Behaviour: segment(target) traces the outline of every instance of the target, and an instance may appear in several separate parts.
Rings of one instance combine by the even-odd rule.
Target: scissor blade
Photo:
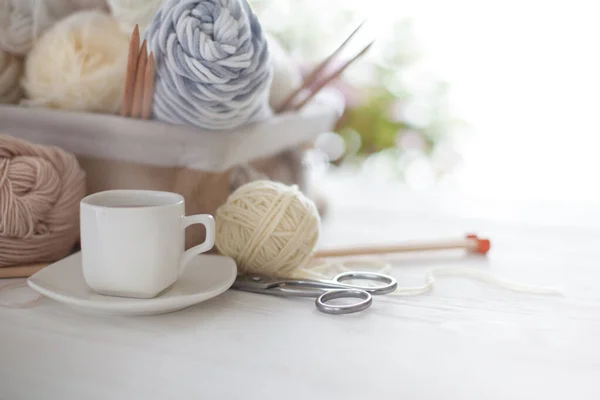
[[[236,289],[252,291],[270,289],[278,287],[288,282],[284,280],[257,275],[238,275],[232,287]]]
[[[263,276],[253,275],[239,275],[232,286],[233,289],[257,293],[288,297],[315,297],[326,291],[317,281],[301,281],[271,278]]]

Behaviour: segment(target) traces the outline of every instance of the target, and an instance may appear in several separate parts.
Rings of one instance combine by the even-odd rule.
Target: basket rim
[[[344,101],[340,91],[330,88],[321,92],[313,101],[300,111],[274,115],[269,119],[228,131],[210,131],[184,125],[173,125],[154,120],[143,120],[127,118],[115,115],[27,107],[15,105],[0,105],[0,133],[13,136],[39,144],[57,146],[76,155],[165,167],[181,167],[212,172],[221,172],[256,159],[270,156],[315,138],[319,134],[331,130],[343,113]]]

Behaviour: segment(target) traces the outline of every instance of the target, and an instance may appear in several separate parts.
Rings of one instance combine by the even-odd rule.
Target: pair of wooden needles
[[[296,111],[302,108],[311,100],[326,86],[337,78],[351,65],[368,51],[375,41],[372,41],[368,44],[357,54],[328,76],[322,77],[323,71],[333,62],[335,57],[343,50],[364,25],[364,20],[354,30],[342,43],[334,52],[319,64],[303,79],[303,84],[288,96],[276,111],[276,113],[282,113],[288,111]]]
[[[140,39],[139,26],[136,24],[132,35],[130,41],[123,100],[121,111],[121,116],[134,118],[149,119],[152,112],[156,69],[153,51],[148,54],[146,40],[144,40],[140,49]]]
[[[490,249],[490,241],[484,238],[480,238],[475,235],[467,235],[465,238],[456,240],[442,240],[426,242],[417,242],[401,244],[394,244],[386,246],[353,247],[318,251],[314,254],[314,258],[339,258],[359,256],[388,254],[412,252],[423,252],[441,250],[465,250],[469,253],[483,255],[487,254]],[[0,268],[0,278],[10,278],[27,277],[37,272],[49,264],[35,264],[37,265],[6,267]]]

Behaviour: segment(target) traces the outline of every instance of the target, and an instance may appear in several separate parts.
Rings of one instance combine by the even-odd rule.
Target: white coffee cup
[[[143,298],[153,298],[172,285],[179,278],[191,259],[211,249],[214,245],[215,231],[214,218],[209,214],[185,216],[184,198],[180,194],[158,191],[136,190],[111,190],[88,195],[80,202],[81,246],[84,279],[90,288],[97,293],[112,296]],[[193,224],[204,224],[206,232],[206,238],[204,242],[185,251],[185,228]]]

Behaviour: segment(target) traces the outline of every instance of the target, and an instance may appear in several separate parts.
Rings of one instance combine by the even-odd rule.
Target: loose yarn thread
[[[86,10],[77,12],[64,19],[47,31],[40,39],[26,58],[25,70],[23,84],[28,99],[23,101],[24,105],[93,112],[116,113],[121,107],[127,62],[129,42],[128,36],[121,32],[115,19],[105,12],[97,10]]]
[[[549,287],[534,285],[529,285],[503,279],[486,272],[466,267],[437,267],[427,269],[425,274],[426,280],[423,285],[408,287],[399,286],[391,295],[402,296],[414,296],[424,294],[433,290],[436,281],[436,277],[446,276],[447,277],[461,277],[481,281],[500,288],[515,292],[538,295],[559,296],[563,296],[562,290],[557,287]],[[360,267],[357,269],[364,270],[367,266],[380,268],[376,272],[389,275],[392,274],[392,267],[390,263],[371,260],[351,261],[325,262],[311,266],[307,266],[294,271],[290,277],[297,279],[308,279],[329,280],[332,276],[342,272],[347,272],[351,270],[357,270],[348,268],[349,262]]]
[[[437,267],[427,270],[426,275],[426,282],[423,286],[415,288],[405,288],[409,294],[412,290],[416,294],[425,293],[433,288],[436,276],[446,276],[463,277],[484,282],[505,289],[516,292],[541,295],[562,295],[562,291],[558,288],[554,287],[545,287],[534,285],[527,285],[503,279],[482,271],[471,268],[461,267]],[[400,291],[398,294],[402,294]]]
[[[226,203],[216,210],[216,247],[221,253],[234,258],[241,273],[252,273],[280,277],[288,277],[297,269],[305,265],[311,256],[318,241],[320,218],[314,203],[300,192],[297,186],[289,186],[276,182],[265,180],[260,180],[243,185],[230,195]]]
[[[79,237],[79,203],[85,194],[85,173],[79,166],[75,156],[57,147],[38,145],[6,135],[0,135],[0,267],[41,262],[52,262],[60,259],[69,254]]]
[[[23,64],[22,60],[11,54],[0,49],[0,103],[11,104],[17,103],[21,99],[23,92],[20,82],[23,72]]]
[[[31,308],[37,305],[43,300],[43,296],[35,292],[35,296],[33,299],[19,303],[16,302],[0,303],[0,307],[18,309]],[[29,288],[26,282],[18,281],[14,281],[4,285],[0,286],[0,300],[2,297],[2,293],[10,293],[10,289],[16,289],[25,288],[32,292],[34,291]]]
[[[187,124],[210,130],[231,129],[267,118],[272,114],[268,104],[272,70],[268,47],[260,23],[245,0],[168,0],[160,9],[146,33],[150,51],[154,52],[157,61],[157,78],[154,101],[154,114],[157,119],[172,124]]]

